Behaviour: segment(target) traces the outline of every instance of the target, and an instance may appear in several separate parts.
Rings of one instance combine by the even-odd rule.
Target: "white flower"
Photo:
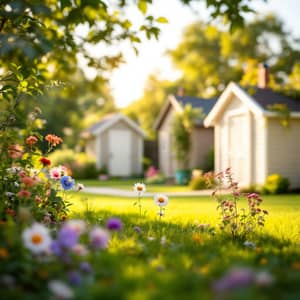
[[[61,178],[62,174],[62,172],[60,167],[53,167],[55,168],[51,168],[49,172],[50,174],[50,178],[55,180],[59,180]]]
[[[146,191],[146,187],[145,184],[141,183],[135,183],[133,188],[135,192],[136,192],[140,195],[144,193]]]
[[[49,248],[51,242],[51,238],[49,232],[49,231],[44,225],[37,223],[35,223],[30,227],[24,230],[22,234],[22,236],[25,247],[32,251],[33,253],[38,254],[44,252],[46,252]]]
[[[156,194],[154,197],[154,203],[159,206],[162,207],[167,205],[168,203],[168,197],[166,195],[160,194]]]
[[[84,189],[85,187],[83,184],[79,183],[77,185],[77,191],[80,191]]]
[[[86,228],[86,223],[82,220],[70,220],[66,222],[65,225],[66,226],[69,228],[70,228],[75,231],[78,235],[82,234],[84,232]]]
[[[89,251],[88,250],[84,245],[80,244],[76,244],[75,246],[71,248],[72,252],[79,256],[83,257],[87,255],[88,255]]]
[[[273,276],[269,273],[265,271],[262,271],[257,274],[256,275],[255,281],[257,285],[263,287],[272,285],[274,282],[275,281]]]
[[[49,282],[48,286],[49,290],[53,293],[53,295],[60,299],[72,299],[74,296],[74,294],[71,288],[63,282],[58,280],[53,280]]]

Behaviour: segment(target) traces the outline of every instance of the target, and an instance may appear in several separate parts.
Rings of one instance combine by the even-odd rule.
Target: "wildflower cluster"
[[[243,238],[252,233],[257,229],[257,226],[264,226],[265,218],[269,211],[260,208],[263,199],[258,194],[254,193],[245,194],[241,193],[238,187],[238,183],[233,180],[231,169],[227,168],[225,172],[221,172],[215,176],[218,182],[217,189],[213,192],[213,197],[217,200],[218,204],[217,208],[220,212],[221,221],[220,224],[220,229],[231,234],[233,238]],[[246,198],[247,202],[247,208],[243,207],[239,208],[237,202],[241,202],[242,198]],[[231,193],[222,195],[222,188],[226,187]]]

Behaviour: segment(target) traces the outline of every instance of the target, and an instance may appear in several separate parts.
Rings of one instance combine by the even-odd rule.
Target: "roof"
[[[244,89],[237,84],[232,81],[225,89],[210,112],[204,120],[204,124],[206,127],[215,125],[217,121],[218,116],[223,110],[228,101],[230,101],[231,97],[233,94],[239,98],[243,102],[247,108],[257,115],[268,117],[275,117],[279,114],[271,110],[269,106],[276,104],[285,104],[290,112],[290,116],[296,118],[300,117],[300,98],[299,100],[283,95],[268,88],[259,88],[255,87]]]
[[[159,115],[156,120],[155,123],[154,127],[157,131],[158,130],[163,122],[163,121],[171,106],[178,112],[182,112],[185,105],[189,104],[194,108],[198,108],[202,109],[203,113],[206,115],[209,113],[215,104],[217,100],[217,98],[208,98],[210,99],[187,96],[181,96],[169,95],[168,100],[162,108]],[[200,125],[199,126],[203,125],[203,120],[204,119],[200,118],[196,121],[196,125]]]
[[[139,126],[139,125],[134,122],[123,114],[118,113],[116,114],[110,114],[103,117],[100,121],[86,129],[83,134],[84,136],[89,135],[95,136],[101,133],[118,122],[119,121],[124,121],[131,128],[144,137],[145,137],[145,133],[144,132]]]
[[[254,87],[254,92],[255,93],[251,94],[251,87],[249,93],[264,110],[269,110],[268,106],[276,104],[285,104],[291,113],[292,112],[300,112],[300,99],[297,99],[289,97],[278,92],[273,91],[272,89],[266,88],[258,88]]]

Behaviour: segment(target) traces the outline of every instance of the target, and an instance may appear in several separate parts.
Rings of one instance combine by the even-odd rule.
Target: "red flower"
[[[52,162],[48,159],[44,157],[42,157],[42,159],[41,157],[39,161],[45,166],[49,166],[51,163]]]
[[[21,197],[22,198],[27,198],[31,196],[31,193],[29,191],[25,190],[22,190],[18,192],[17,196]]]

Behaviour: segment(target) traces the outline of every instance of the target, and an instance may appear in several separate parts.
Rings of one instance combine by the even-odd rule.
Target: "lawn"
[[[145,215],[140,219],[137,207],[133,206],[134,199],[83,194],[73,194],[71,208],[73,217],[82,217],[94,223],[104,224],[110,216],[117,216],[122,220],[124,227],[122,232],[113,234],[109,249],[98,258],[95,272],[98,280],[82,297],[82,299],[125,299],[132,300],[169,299],[300,299],[300,195],[265,196],[262,206],[270,211],[265,227],[249,238],[255,245],[251,247],[246,247],[243,240],[233,240],[227,235],[222,234],[216,225],[217,221],[216,204],[210,197],[171,198],[164,219],[160,222],[156,214],[157,210],[151,199],[142,199]],[[209,223],[216,228],[215,233],[198,225],[203,223]]]
[[[97,180],[77,180],[80,182],[84,184],[85,186],[90,187],[100,187],[113,188],[127,190],[133,190],[133,185],[137,182],[144,182],[144,179],[140,179],[136,178],[138,179],[113,179],[105,181]],[[147,192],[157,193],[172,192],[183,192],[190,191],[189,187],[187,186],[183,186],[172,184],[174,185],[168,184],[163,184],[159,185],[151,185],[147,186]]]

